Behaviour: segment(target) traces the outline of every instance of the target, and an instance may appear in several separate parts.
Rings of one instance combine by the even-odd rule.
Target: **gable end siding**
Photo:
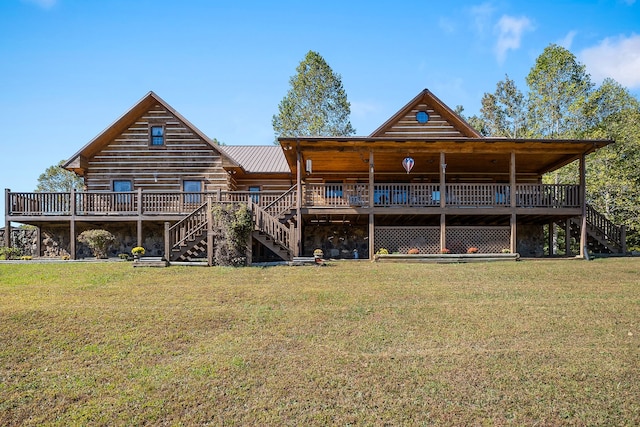
[[[459,131],[449,122],[433,109],[425,104],[419,104],[390,127],[384,130],[382,136],[393,138],[441,138],[464,137],[464,135]],[[416,114],[420,111],[426,111],[429,115],[428,123],[422,124],[416,120]]]
[[[112,180],[132,180],[134,189],[166,191],[181,191],[182,179],[203,179],[205,191],[214,191],[219,188],[227,190],[228,174],[222,167],[222,160],[219,153],[169,111],[157,104],[110,142],[105,148],[89,159],[85,182],[89,191],[110,191]],[[150,125],[164,125],[165,144],[161,147],[149,147],[149,129]]]

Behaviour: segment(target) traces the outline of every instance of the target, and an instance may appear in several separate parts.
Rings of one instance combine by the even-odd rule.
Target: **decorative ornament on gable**
[[[411,157],[407,157],[403,159],[402,164],[407,173],[407,174],[411,171],[414,166],[415,162],[413,158]]]

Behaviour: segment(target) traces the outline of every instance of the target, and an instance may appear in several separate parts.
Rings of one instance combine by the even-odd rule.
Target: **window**
[[[133,191],[132,180],[113,180],[112,185],[113,191],[118,193],[123,192],[129,192]],[[116,204],[120,205],[117,209],[126,210],[130,210],[121,205],[127,205],[131,204],[132,198],[132,194],[117,194],[115,197]]]
[[[259,201],[260,197],[259,193],[261,189],[259,186],[250,186],[249,188],[249,192],[252,193],[257,193],[255,194],[251,194],[251,199],[253,203],[259,204]]]
[[[115,192],[128,192],[133,191],[132,182],[129,180],[114,180],[112,185],[114,193]]]
[[[164,146],[164,127],[162,126],[151,126],[150,131],[150,145],[153,146]]]
[[[183,180],[183,190],[185,194],[184,199],[186,203],[201,203],[202,197],[201,193],[202,191],[202,181],[198,180]]]

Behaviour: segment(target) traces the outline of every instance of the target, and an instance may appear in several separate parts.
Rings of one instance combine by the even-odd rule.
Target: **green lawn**
[[[0,425],[535,425],[640,425],[640,258],[583,261],[565,260],[446,265],[342,263],[319,267],[133,269],[129,263],[0,264]]]

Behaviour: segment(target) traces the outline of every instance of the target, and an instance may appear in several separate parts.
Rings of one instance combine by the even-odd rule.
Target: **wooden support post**
[[[297,231],[296,235],[295,256],[301,256],[302,250],[302,230],[303,226],[302,221],[302,212],[301,214],[302,201],[301,169],[302,165],[301,159],[302,155],[300,151],[300,147],[299,142],[296,146],[297,155],[296,168],[296,181],[297,185],[296,204],[297,213],[296,214],[296,223]]]
[[[142,218],[138,215],[137,222],[137,246],[143,246],[143,235],[142,226],[143,228]]]
[[[137,191],[137,213],[139,217],[142,216],[143,212],[144,212],[143,205],[143,201],[142,188],[138,188]]]
[[[11,247],[12,245],[11,227],[10,214],[11,210],[10,201],[10,189],[6,188],[5,191],[5,236],[4,243],[6,247]]]
[[[75,189],[72,188],[70,192],[70,227],[70,258],[74,260],[76,259],[76,200],[76,196]]]
[[[514,211],[511,215],[510,222],[510,251],[512,254],[517,253],[517,217]]]
[[[439,194],[440,200],[440,207],[445,209],[446,203],[446,157],[444,152],[440,152],[440,163],[439,174],[440,184],[439,188],[440,196]]]
[[[70,220],[70,258],[74,260],[76,259],[76,226],[75,217],[72,216]]]
[[[569,257],[570,255],[571,257],[571,224],[570,219],[566,219],[565,222],[565,256]]]
[[[621,237],[620,235],[621,243],[621,252],[622,254],[626,254],[627,250],[626,243],[626,227],[627,226],[623,225],[621,227]]]
[[[556,247],[555,232],[555,224],[552,220],[548,224],[548,243],[547,241],[549,255],[550,257],[556,254],[555,251]]]
[[[370,150],[369,155],[369,191],[368,195],[369,217],[369,225],[368,229],[369,241],[369,259],[372,261],[375,253],[375,217],[374,213],[375,195],[375,177],[374,154],[372,150]]]
[[[446,243],[446,215],[443,213],[441,213],[440,218],[440,252],[443,253],[444,249],[446,249],[447,248]]]
[[[516,156],[513,150],[510,155],[510,176],[509,180],[510,186],[510,205],[511,209],[510,228],[510,251],[512,254],[517,253],[517,220],[516,209],[517,205],[516,200]]]
[[[580,184],[581,221],[580,232],[580,257],[584,259],[587,255],[587,228],[586,205],[586,161],[585,156],[583,153],[580,158],[579,168]]]
[[[516,165],[515,152],[512,151],[510,158],[510,205],[512,209],[515,209],[517,205],[516,204]]]
[[[214,252],[214,235],[212,205],[212,201],[210,195],[207,199],[207,262],[208,266],[213,266]],[[249,239],[249,245],[251,242],[251,236]],[[250,259],[248,256],[248,262],[250,265]]]
[[[171,252],[170,235],[169,231],[170,227],[170,223],[165,221],[164,226],[164,257],[165,261],[170,262],[171,260]]]

